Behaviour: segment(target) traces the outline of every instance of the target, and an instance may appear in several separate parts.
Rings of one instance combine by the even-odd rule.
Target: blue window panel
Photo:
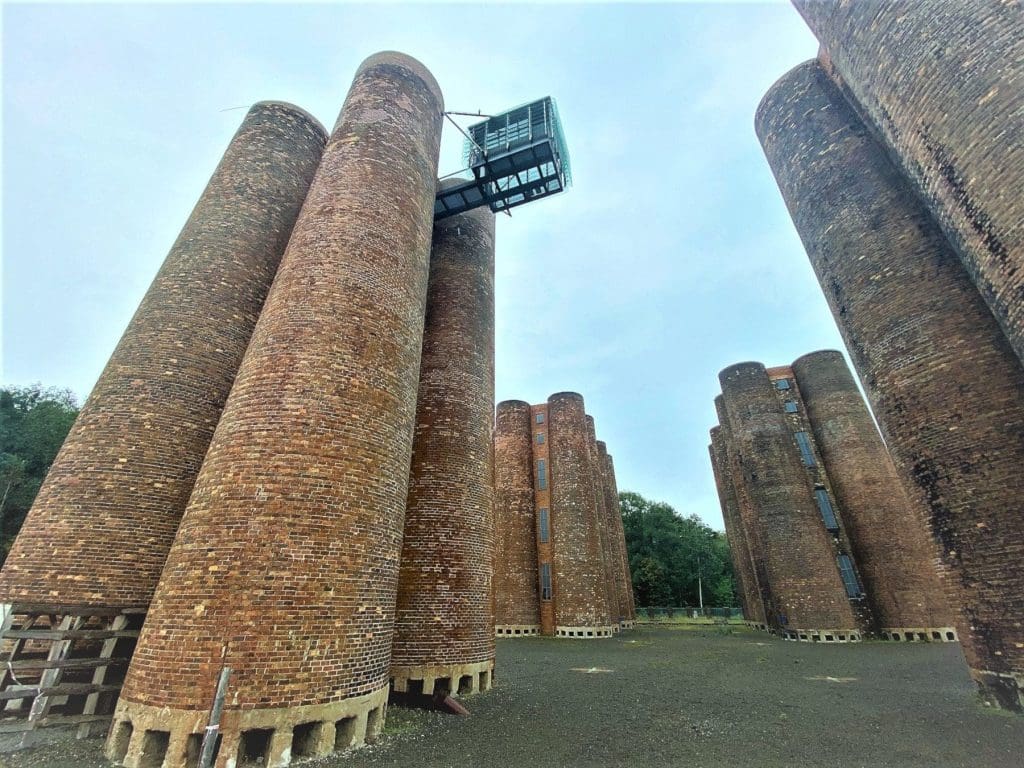
[[[840,554],[837,559],[840,572],[848,597],[858,597],[863,593],[853,566],[852,560],[845,554]]]
[[[537,444],[544,444],[545,440],[545,438],[544,433],[540,432],[536,434],[536,440]]]
[[[547,485],[546,464],[545,460],[537,460],[537,481],[539,490],[547,490]]]
[[[541,594],[541,599],[549,602],[552,598],[551,563],[541,563],[540,568]]]
[[[816,488],[815,493],[819,509],[826,528],[831,531],[835,531],[839,529],[838,522],[827,491],[823,488]]]
[[[535,420],[536,424],[543,424],[545,420],[544,418],[544,414],[542,413],[538,413],[536,414],[536,418]]]
[[[807,432],[795,432],[795,437],[799,448],[804,465],[808,467],[815,467],[816,463]]]
[[[538,539],[540,543],[548,543],[550,538],[549,515],[549,508],[540,508],[538,512]]]
[[[786,400],[784,404],[785,412],[788,413],[798,413],[798,407],[796,402],[792,400]]]
[[[790,390],[790,383],[788,379],[782,378],[783,379],[778,379],[773,382],[776,389],[781,391]]]

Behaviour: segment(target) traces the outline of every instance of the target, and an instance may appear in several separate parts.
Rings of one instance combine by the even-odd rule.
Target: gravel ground
[[[390,707],[384,737],[375,745],[353,753],[303,764],[318,768],[526,766],[532,768],[587,766],[785,767],[818,766],[918,768],[1024,766],[1024,719],[990,710],[977,703],[958,645],[905,645],[878,643],[832,646],[785,642],[741,628],[643,626],[610,640],[582,641],[529,638],[498,641],[497,687],[493,691],[463,700],[473,715],[462,717]],[[100,739],[0,756],[0,766],[17,768],[99,768],[103,765]]]

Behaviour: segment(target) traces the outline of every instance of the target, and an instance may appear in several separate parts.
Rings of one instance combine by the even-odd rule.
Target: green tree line
[[[634,492],[621,492],[620,497],[627,549],[636,605],[648,607],[677,606],[696,606],[700,604],[699,590],[703,590],[703,605],[713,607],[731,607],[739,604],[735,594],[729,547],[725,534],[712,529],[695,515],[684,517],[668,504],[649,500]]]
[[[25,387],[0,387],[0,563],[5,559],[47,472],[78,414],[77,400],[70,391],[42,387],[38,384]]]

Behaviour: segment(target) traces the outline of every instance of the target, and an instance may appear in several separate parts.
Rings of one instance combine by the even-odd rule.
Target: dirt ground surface
[[[613,639],[582,641],[535,638],[499,640],[495,690],[463,700],[472,714],[467,717],[389,707],[385,733],[377,744],[355,752],[301,764],[319,768],[524,766],[530,768],[585,766],[787,767],[818,766],[918,768],[1024,766],[1024,719],[985,708],[976,698],[958,645],[865,643],[839,646],[785,642],[741,627],[665,626],[640,627]],[[0,756],[0,766],[15,768],[99,768],[104,765],[100,738]]]

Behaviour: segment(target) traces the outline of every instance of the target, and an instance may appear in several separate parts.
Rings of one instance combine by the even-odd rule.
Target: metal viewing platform
[[[551,97],[545,97],[470,126],[467,131],[463,157],[472,178],[449,178],[449,184],[439,189],[435,202],[435,221],[485,205],[496,213],[563,191],[571,182],[569,156],[555,102]]]

